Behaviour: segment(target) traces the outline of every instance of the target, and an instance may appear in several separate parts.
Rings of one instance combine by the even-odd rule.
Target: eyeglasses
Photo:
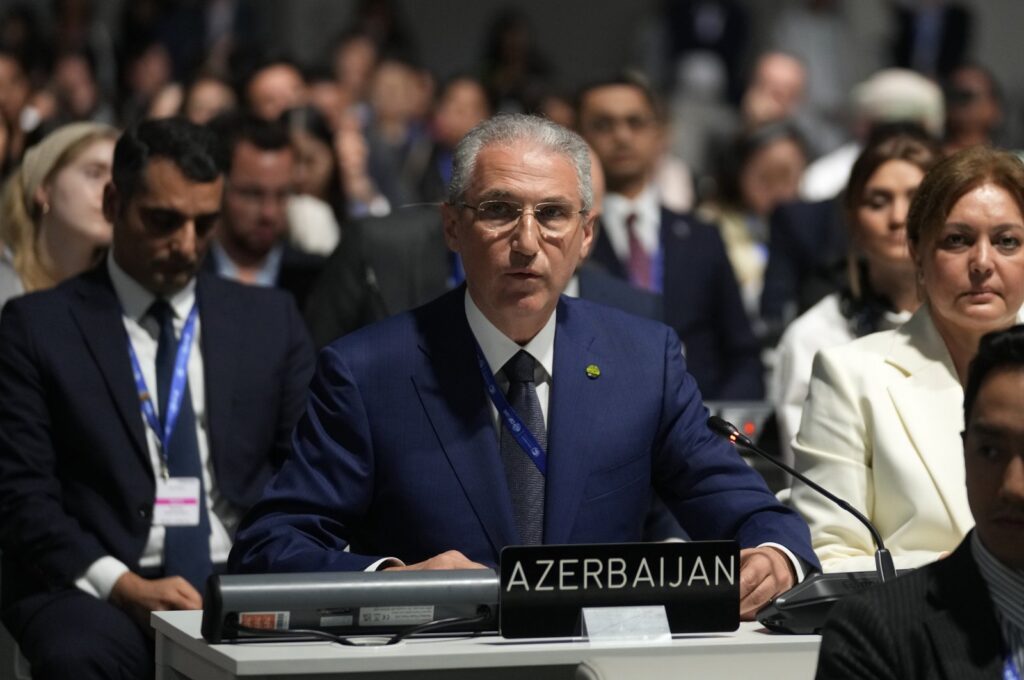
[[[519,221],[524,213],[531,213],[544,232],[551,235],[564,235],[575,225],[575,217],[586,213],[586,210],[575,210],[571,204],[556,202],[544,202],[535,204],[532,210],[528,210],[521,204],[512,201],[500,200],[490,200],[481,202],[475,206],[461,202],[460,206],[475,211],[477,223],[486,229],[493,231],[500,231],[510,227]]]

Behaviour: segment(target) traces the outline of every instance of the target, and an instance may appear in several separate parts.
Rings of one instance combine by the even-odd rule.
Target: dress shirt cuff
[[[795,581],[794,585],[801,583],[805,577],[805,572],[803,568],[802,560],[798,558],[787,548],[780,544],[772,542],[766,542],[757,547],[773,547],[783,552],[789,560],[794,569],[795,577]]]
[[[405,563],[397,558],[391,557],[385,557],[371,564],[364,569],[365,572],[373,572],[382,570],[391,567],[399,567],[406,566]]]
[[[83,576],[75,580],[75,586],[81,590],[100,599],[106,600],[117,581],[129,568],[122,562],[111,556],[103,556],[90,565]]]

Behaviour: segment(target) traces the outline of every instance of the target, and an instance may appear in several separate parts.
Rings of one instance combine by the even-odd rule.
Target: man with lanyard
[[[98,267],[51,290],[18,299],[5,308],[0,324],[0,528],[3,557],[3,619],[30,663],[33,678],[151,677],[155,668],[148,621],[151,610],[200,608],[206,578],[226,560],[236,523],[284,456],[289,433],[301,410],[313,360],[310,341],[290,295],[196,274],[220,216],[223,182],[218,141],[209,131],[178,119],[145,122],[125,132],[115,148],[112,181],[104,193],[104,212],[115,228],[111,253]]]
[[[1020,680],[1024,662],[1024,326],[1020,325],[984,336],[970,369],[964,397],[965,429],[963,435],[967,493],[976,527],[951,554],[906,576],[842,602],[833,610],[823,635],[817,677],[824,679],[840,678],[936,678]]]
[[[446,241],[465,263],[466,284],[421,307],[352,333],[327,346],[321,353],[306,412],[296,428],[292,453],[239,530],[228,567],[233,571],[268,572],[374,569],[439,569],[497,565],[501,548],[513,544],[639,541],[653,486],[692,538],[736,538],[741,546],[741,614],[748,619],[770,598],[794,584],[804,569],[817,567],[804,521],[780,504],[730,446],[706,429],[707,414],[692,378],[686,373],[677,337],[668,327],[593,303],[560,295],[594,237],[588,147],[578,135],[544,119],[521,115],[499,115],[475,127],[456,148],[451,185],[442,211]]]

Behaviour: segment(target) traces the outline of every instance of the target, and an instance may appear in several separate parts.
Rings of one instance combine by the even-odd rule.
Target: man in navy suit
[[[588,148],[577,135],[541,118],[503,114],[478,125],[457,147],[448,199],[442,208],[446,242],[463,260],[467,283],[428,304],[343,337],[322,350],[306,412],[295,430],[292,454],[239,529],[228,568],[248,572],[460,568],[497,564],[502,547],[514,544],[638,541],[653,485],[693,539],[735,537],[741,545],[741,614],[748,618],[771,597],[792,585],[804,567],[817,567],[804,521],[776,501],[757,474],[706,428],[707,411],[685,366],[677,336],[669,327],[590,302],[560,295],[594,237]]]
[[[579,131],[600,157],[609,189],[591,262],[603,265],[609,273],[629,281],[634,286],[663,294],[664,322],[675,329],[683,343],[688,365],[705,398],[719,400],[752,400],[764,397],[763,373],[759,345],[743,308],[736,279],[716,227],[670,211],[661,204],[653,179],[663,148],[661,114],[656,97],[643,80],[628,75],[592,83],[578,94]]]
[[[0,324],[0,544],[3,552],[2,618],[31,664],[32,678],[151,678],[155,666],[148,620],[152,610],[199,608],[205,577],[227,558],[234,527],[286,454],[290,432],[302,410],[313,362],[312,345],[288,293],[240,285],[196,272],[220,218],[223,182],[216,136],[181,119],[144,122],[124,134],[115,148],[112,183],[105,188],[104,211],[114,230],[112,252],[98,267],[49,291],[28,295],[6,305]]]

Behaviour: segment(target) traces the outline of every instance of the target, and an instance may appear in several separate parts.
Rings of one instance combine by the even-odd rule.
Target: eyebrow
[[[519,202],[523,202],[522,198],[518,195],[508,190],[502,189],[494,189],[482,192],[479,197],[481,201],[488,200],[513,200]],[[563,195],[551,195],[538,200],[534,203],[573,203],[572,199]]]

